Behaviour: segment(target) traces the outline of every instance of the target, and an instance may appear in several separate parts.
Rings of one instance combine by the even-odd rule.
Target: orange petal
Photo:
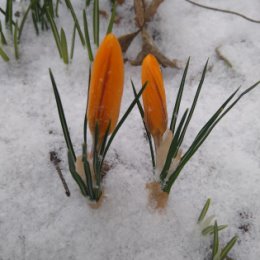
[[[165,91],[164,86],[163,79],[159,64],[155,57],[150,54],[144,58],[142,65],[142,84],[148,83],[142,95],[143,102],[144,108],[144,118],[148,129],[155,141],[161,139],[163,135],[167,128],[167,112]]]
[[[97,52],[93,63],[90,83],[88,107],[87,112],[89,127],[92,134],[94,136],[96,124],[98,124],[100,141],[102,139],[110,122],[111,122],[110,133],[114,130],[119,116],[122,94],[123,94],[124,66],[122,53],[120,45],[116,37],[112,34],[108,34],[104,39]]]

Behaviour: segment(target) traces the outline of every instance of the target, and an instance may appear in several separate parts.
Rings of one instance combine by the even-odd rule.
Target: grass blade
[[[9,61],[9,57],[8,56],[1,47],[0,45],[0,55],[6,63],[7,62]]]
[[[14,41],[15,57],[17,61],[19,58],[18,42],[18,23],[17,21],[15,25],[14,36]]]
[[[83,16],[84,28],[86,43],[88,51],[88,54],[90,62],[94,61],[93,60],[93,55],[91,46],[90,41],[88,26],[88,24],[85,10],[83,10]]]
[[[72,175],[72,176],[78,185],[83,195],[86,196],[88,195],[86,190],[86,186],[83,181],[79,174],[76,171],[74,161],[75,163],[72,152],[69,149],[68,151],[68,156],[69,168]]]
[[[111,33],[112,32],[115,19],[116,13],[116,1],[113,1],[112,6],[111,16],[107,30],[107,34]]]
[[[89,76],[88,83],[87,98],[86,111],[84,119],[84,126],[83,131],[84,141],[87,145],[87,123],[88,121],[87,114],[89,99],[89,91],[90,87],[91,75],[91,63],[89,66]]]
[[[204,236],[209,234],[213,234],[214,232],[214,225],[211,225],[207,227],[202,230],[202,235],[204,235]],[[221,225],[219,226],[218,227],[218,231],[224,230],[224,229],[228,227],[228,225]]]
[[[77,30],[79,34],[80,39],[83,46],[85,46],[85,42],[84,37],[79,24],[78,20],[72,5],[70,0],[65,0],[65,2],[67,6],[70,10],[76,26]]]
[[[111,121],[110,119],[109,124],[107,128],[102,142],[99,154],[100,155],[102,156],[104,152],[105,147],[107,142],[107,138],[108,138],[111,125]]]
[[[62,104],[58,90],[56,84],[55,80],[52,73],[51,69],[49,69],[49,72],[52,84],[56,102],[59,114],[60,121],[62,126],[64,136],[67,146],[68,149],[71,153],[75,163],[76,160],[76,158],[75,154],[71,140],[67,124]]]
[[[180,137],[178,141],[178,146],[180,147],[182,143],[186,133],[188,127],[192,117],[200,94],[201,89],[203,85],[205,77],[207,71],[208,59],[204,67],[201,79],[198,86],[190,111],[186,122]]]
[[[39,31],[37,23],[37,20],[35,12],[32,12],[32,17],[33,23],[36,33],[36,35],[39,35]]]
[[[100,172],[99,169],[99,136],[99,128],[98,123],[96,123],[94,137],[94,142],[92,154],[93,154],[93,167],[96,178],[96,183],[98,187],[100,186],[101,178]]]
[[[4,16],[5,14],[5,19],[6,17],[6,13],[0,6],[0,11]],[[15,25],[15,23],[12,19],[12,24]]]
[[[0,20],[0,44],[6,45],[7,43],[6,39],[2,30],[2,25]]]
[[[63,57],[62,49],[61,44],[61,40],[58,32],[57,27],[54,20],[53,19],[47,8],[46,10],[46,14],[52,30],[53,34],[56,44],[57,48],[61,58]]]
[[[202,210],[198,219],[197,223],[199,223],[203,221],[206,215],[210,205],[211,201],[211,200],[212,199],[208,198]]]
[[[147,81],[142,87],[135,98],[131,103],[127,110],[124,114],[123,116],[118,123],[110,137],[106,146],[104,150],[104,152],[101,163],[100,167],[101,169],[106,155],[114,138],[128,116],[136,104],[143,92],[147,85]]]
[[[94,43],[97,45],[95,46],[99,46],[99,0],[94,0],[93,13],[93,29]]]
[[[55,11],[56,17],[59,17],[58,13],[60,0],[56,0]]]
[[[84,172],[85,172],[87,186],[89,194],[91,200],[94,200],[95,198],[95,196],[93,190],[93,186],[91,170],[89,164],[87,157],[86,143],[84,143],[82,147],[82,160],[84,168]]]
[[[153,147],[151,135],[146,126],[144,119],[144,111],[141,104],[139,98],[137,101],[137,104],[140,114],[141,115],[144,127],[148,140],[151,155],[151,159],[153,168],[154,170],[156,165],[155,162],[154,149]],[[136,98],[137,94],[136,89],[132,80],[131,79],[132,88],[135,96]]]
[[[13,7],[12,0],[6,0],[6,5],[5,20],[6,24],[8,25],[11,32],[12,32],[12,28],[13,22],[12,18],[13,14]]]
[[[218,232],[218,228],[217,221],[215,221],[214,228],[214,236],[213,243],[212,256],[212,260],[214,260],[214,257],[217,255],[219,247],[219,241]]]
[[[31,10],[31,8],[35,1],[32,1],[29,5],[25,12],[23,17],[19,28],[20,28],[19,30],[18,39],[20,40],[22,33],[24,25],[30,10]]]
[[[49,0],[45,2],[46,7],[49,9],[50,14],[54,20],[54,14],[53,1],[51,0]]]
[[[181,101],[184,88],[185,84],[185,82],[189,65],[190,59],[191,58],[189,58],[186,65],[181,82],[177,96],[177,97],[174,108],[172,115],[171,123],[170,125],[170,129],[173,133],[174,134],[176,122],[177,122],[178,114]]]
[[[65,64],[68,64],[69,63],[68,50],[66,36],[64,31],[62,27],[61,29],[61,38],[60,36],[61,43],[62,57]]]
[[[238,239],[237,235],[236,237],[235,235],[227,244],[222,250],[220,256],[220,260],[224,260],[227,256],[230,251],[236,243]]]
[[[75,44],[76,30],[76,25],[74,24],[73,32],[72,37],[71,49],[70,54],[70,59],[72,60],[73,59],[74,51]]]

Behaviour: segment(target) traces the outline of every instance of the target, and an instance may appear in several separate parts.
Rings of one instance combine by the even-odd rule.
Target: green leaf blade
[[[65,33],[62,27],[61,29],[61,35],[60,39],[61,41],[61,45],[62,57],[65,64],[68,64],[69,62],[68,49],[66,37]]]
[[[58,110],[59,116],[63,131],[64,136],[67,146],[68,150],[71,151],[74,161],[76,161],[76,157],[71,140],[70,135],[67,124],[63,108],[59,93],[57,88],[55,80],[53,75],[51,69],[49,69],[49,72],[52,84],[56,102]]]
[[[197,223],[201,223],[204,219],[208,211],[211,201],[211,200],[212,199],[208,198],[202,210],[198,219]]]

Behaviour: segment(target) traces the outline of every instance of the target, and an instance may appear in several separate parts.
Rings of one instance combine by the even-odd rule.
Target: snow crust
[[[260,157],[260,88],[255,90],[243,99],[217,127],[199,151],[184,169],[171,192],[167,210],[161,214],[147,208],[147,191],[144,186],[152,178],[152,170],[149,158],[149,148],[145,139],[138,109],[134,110],[116,138],[108,155],[113,167],[105,178],[104,187],[106,198],[101,209],[92,210],[81,195],[68,170],[65,145],[48,71],[52,68],[62,99],[72,139],[78,154],[81,150],[83,122],[88,78],[88,64],[87,51],[83,49],[77,35],[74,59],[69,66],[65,66],[59,58],[51,31],[43,32],[36,38],[32,23],[28,21],[25,26],[20,46],[21,60],[15,61],[11,45],[6,50],[11,58],[9,63],[0,62],[0,147],[1,151],[0,162],[0,256],[0,260],[49,259],[135,260],[158,259],[195,260],[208,259],[211,237],[202,237],[196,221],[206,199],[211,196],[213,203],[209,211],[217,216],[218,224],[228,224],[229,228],[221,233],[221,242],[226,242],[235,234],[239,234],[239,241],[230,254],[236,260],[258,260],[260,255]],[[189,106],[195,92],[206,58],[210,57],[209,68],[202,93],[184,145],[189,145],[200,128],[223,101],[237,86],[248,87],[260,79],[260,25],[248,22],[238,17],[201,9],[181,0],[165,0],[149,27],[149,31],[154,34],[156,43],[167,56],[181,60],[184,64],[190,55],[191,61],[181,113]],[[243,13],[255,19],[259,19],[260,2],[256,0],[246,1],[207,0],[202,3]],[[168,69],[163,69],[169,114],[171,113],[183,70]],[[125,63],[125,86],[121,114],[126,110],[133,97],[130,79],[140,88],[140,67],[133,67]],[[113,29],[118,36],[135,30],[131,0],[117,10],[122,17],[121,23]],[[66,197],[59,178],[49,158],[49,152],[55,150],[59,155],[64,175],[72,194],[70,198]],[[63,2],[60,7],[60,17],[56,22],[63,27],[70,43],[73,21]],[[132,60],[140,49],[141,39],[137,37],[126,55]],[[74,8],[80,17],[85,1],[73,1]],[[232,69],[214,52],[217,47],[232,65]],[[15,3],[15,10],[24,10],[29,2]],[[107,19],[101,18],[101,35],[105,34]],[[110,11],[108,1],[100,1],[101,8]],[[248,232],[241,230],[242,225],[248,225]],[[0,0],[0,6],[5,9],[5,0]]]

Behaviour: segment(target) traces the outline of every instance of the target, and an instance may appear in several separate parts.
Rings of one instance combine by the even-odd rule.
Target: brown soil
[[[146,183],[146,189],[148,189],[148,206],[156,210],[162,211],[166,208],[168,201],[169,194],[161,190],[161,186],[160,183],[156,182]]]

